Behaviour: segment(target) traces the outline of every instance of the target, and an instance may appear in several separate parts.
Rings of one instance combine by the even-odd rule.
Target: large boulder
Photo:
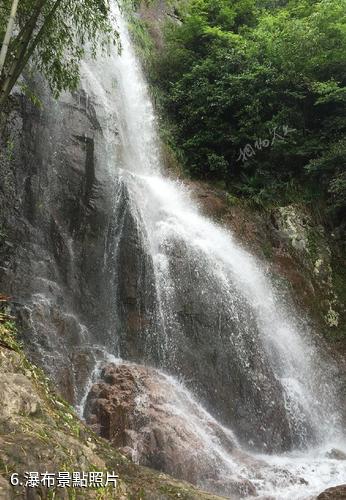
[[[346,498],[346,484],[342,485],[341,485],[333,487],[327,489],[319,495],[318,494],[317,500],[345,500]]]
[[[101,380],[92,387],[87,399],[85,414],[87,423],[103,437],[110,440],[115,447],[119,447],[136,462],[161,470],[211,491],[227,495],[245,496],[257,494],[254,485],[239,473],[240,464],[248,470],[259,467],[259,462],[239,450],[236,440],[231,431],[218,424],[190,395],[188,391],[172,378],[154,369],[129,363],[117,365],[112,363],[104,367],[101,374]]]
[[[164,250],[169,262],[169,269],[161,279],[161,308],[169,319],[165,325],[165,335],[168,339],[169,346],[167,363],[173,373],[183,374],[188,386],[218,420],[233,428],[245,446],[267,452],[280,452],[290,449],[296,444],[295,440],[297,436],[310,434],[310,430],[304,421],[305,428],[300,432],[294,428],[288,417],[283,387],[275,375],[265,350],[263,337],[260,332],[253,308],[240,289],[232,273],[216,261],[211,261],[209,257],[188,242],[169,234],[164,244]]]

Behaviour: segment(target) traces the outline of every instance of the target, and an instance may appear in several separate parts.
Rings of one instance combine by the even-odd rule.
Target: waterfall
[[[263,263],[244,249],[229,230],[203,216],[189,189],[182,182],[169,178],[163,166],[157,129],[158,125],[145,80],[120,9],[115,4],[113,13],[119,30],[122,50],[82,64],[82,87],[95,103],[97,118],[103,130],[105,149],[102,157],[112,182],[113,198],[111,220],[106,237],[103,271],[109,290],[109,330],[99,344],[111,361],[121,359],[157,368],[171,389],[174,406],[191,426],[197,429],[209,454],[227,474],[231,471],[254,482],[261,493],[289,499],[310,497],[325,486],[341,482],[346,471],[343,463],[325,457],[325,451],[344,441],[335,381],[336,367],[320,351],[318,338],[306,321],[274,283]],[[231,436],[237,447],[266,464],[262,476],[257,475],[229,452],[221,436]],[[87,392],[100,373],[100,357],[96,364]],[[88,393],[84,391],[78,404],[81,414]],[[289,479],[282,473],[284,469],[293,475]],[[301,476],[307,483],[298,481]]]
[[[125,193],[132,213],[153,266],[153,281],[157,302],[157,334],[160,338],[156,353],[157,361],[161,367],[179,371],[185,338],[187,325],[181,318],[179,308],[182,297],[176,296],[183,293],[187,296],[195,286],[200,287],[193,298],[203,304],[204,312],[212,308],[218,308],[218,331],[210,331],[210,344],[218,335],[222,340],[221,348],[226,351],[230,348],[244,371],[253,371],[254,384],[258,375],[275,380],[280,388],[290,425],[297,432],[307,431],[299,426],[301,418],[308,423],[318,440],[337,431],[336,401],[330,386],[323,386],[321,371],[329,371],[320,358],[304,320],[284,304],[259,261],[243,249],[230,232],[202,216],[187,190],[180,182],[168,179],[162,172],[155,116],[146,85],[125,24],[119,10],[114,13],[118,23],[122,48],[121,55],[112,57],[107,70],[101,69],[102,76],[113,74],[116,85],[112,97],[118,117],[121,149],[117,177],[118,189]],[[252,358],[248,348],[263,352],[256,352],[258,367],[251,366]],[[146,349],[150,351],[152,339],[149,332]],[[256,372],[263,366],[265,373]],[[117,353],[122,357],[126,352]]]

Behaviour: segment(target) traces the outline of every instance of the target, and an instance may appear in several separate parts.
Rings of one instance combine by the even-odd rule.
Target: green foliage
[[[79,80],[79,66],[87,48],[94,57],[98,50],[105,50],[112,41],[116,42],[117,36],[110,19],[107,3],[103,0],[84,0],[80,1],[64,0],[20,0],[16,19],[17,27],[15,35],[11,40],[4,70],[0,79],[0,97],[4,100],[20,75],[28,60],[32,57],[35,68],[42,72],[46,77],[55,96],[64,90],[76,88]],[[1,5],[0,26],[0,40],[3,40],[12,0],[3,0]]]
[[[192,176],[212,180],[222,180],[235,195],[244,196],[259,204],[294,201],[298,194],[305,201],[315,202],[319,197],[328,203],[335,222],[339,222],[345,212],[346,198],[345,190],[346,70],[345,60],[346,46],[346,0],[297,0],[262,2],[254,0],[189,0],[179,11],[182,24],[168,22],[164,30],[165,48],[153,54],[148,69],[150,80],[159,97],[159,105],[170,120],[170,128],[175,146],[181,153],[185,167]]]
[[[137,17],[132,17],[129,25],[129,29],[131,36],[135,43],[139,57],[146,65],[150,59],[152,53],[154,49],[154,45],[152,40],[148,32],[148,27],[146,22]]]
[[[7,318],[7,315],[0,310],[0,346],[5,346],[12,350],[16,351],[20,351],[21,345],[17,339],[17,331],[16,326],[13,320]]]

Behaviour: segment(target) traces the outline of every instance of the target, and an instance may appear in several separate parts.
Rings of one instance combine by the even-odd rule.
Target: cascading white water
[[[305,326],[296,324],[294,313],[285,310],[259,263],[256,259],[243,250],[230,233],[201,216],[191,200],[187,191],[180,183],[169,180],[160,174],[160,164],[154,114],[145,83],[122,17],[117,13],[123,51],[115,65],[118,83],[117,108],[121,117],[121,140],[124,150],[124,167],[131,172],[131,176],[124,174],[125,181],[131,187],[134,202],[138,205],[142,220],[146,227],[157,274],[158,287],[165,288],[169,287],[168,258],[163,247],[165,242],[177,238],[196,250],[210,270],[222,284],[225,303],[230,298],[228,289],[236,284],[239,291],[250,304],[255,313],[268,355],[277,376],[287,388],[292,398],[298,399],[300,404],[317,417],[316,425],[323,428],[323,433],[335,430],[335,414],[330,387],[326,391],[321,387],[325,408],[321,407],[320,398],[316,398],[312,392],[315,387],[316,363],[320,361],[316,351],[302,330]],[[173,339],[169,347],[174,345]]]
[[[252,479],[261,493],[275,495],[281,499],[305,498],[329,485],[340,483],[346,471],[344,463],[325,458],[325,451],[336,443],[339,449],[343,440],[336,396],[325,375],[330,369],[320,356],[308,329],[302,320],[280,297],[259,261],[243,249],[229,231],[203,217],[188,191],[181,182],[171,180],[163,175],[154,112],[143,75],[134,51],[126,25],[119,8],[115,5],[114,12],[119,30],[122,47],[121,55],[114,54],[95,63],[85,63],[83,69],[83,84],[89,94],[94,96],[99,105],[99,111],[108,127],[112,127],[112,119],[116,114],[119,130],[118,143],[110,144],[109,169],[114,161],[122,167],[113,172],[118,185],[126,186],[133,215],[143,233],[147,250],[153,263],[160,332],[160,367],[174,373],[174,368],[179,365],[180,347],[184,333],[176,311],[172,306],[175,299],[179,269],[172,267],[171,261],[177,244],[184,249],[183,257],[191,258],[191,273],[198,274],[201,265],[205,287],[197,291],[202,301],[208,293],[207,281],[217,284],[218,301],[223,314],[221,318],[229,318],[239,324],[239,331],[232,330],[229,339],[221,338],[224,343],[230,342],[237,353],[244,372],[253,370],[248,359],[243,336],[258,335],[262,358],[266,360],[275,380],[282,391],[287,418],[293,434],[298,433],[306,450],[281,456],[263,457],[272,467],[266,478]],[[280,477],[279,466],[306,480],[307,484],[288,481],[287,477]],[[305,423],[312,428],[315,446],[309,445],[309,436],[304,436]],[[225,466],[235,461],[224,450]],[[207,433],[206,447],[217,446]],[[243,324],[248,310],[254,323]],[[254,371],[253,385],[263,375]],[[184,391],[186,400],[186,390],[175,384],[174,391]],[[212,343],[217,332],[211,331],[209,343]],[[245,476],[251,473],[244,468],[240,471]],[[220,442],[216,451],[220,458]]]

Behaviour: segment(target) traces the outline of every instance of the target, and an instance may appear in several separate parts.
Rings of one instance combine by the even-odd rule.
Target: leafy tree
[[[75,88],[79,78],[79,63],[85,52],[86,45],[94,56],[99,47],[105,49],[111,40],[115,41],[117,35],[110,20],[108,4],[103,0],[20,0],[16,17],[16,30],[10,41],[4,65],[0,74],[0,107],[4,105],[13,87],[18,80],[28,62],[32,58],[36,68],[45,75],[55,95],[59,94],[62,90]],[[13,0],[2,0],[0,16],[0,40],[4,40],[8,20]]]
[[[334,217],[340,222],[345,212],[345,188],[346,76],[346,0],[297,0],[258,2],[250,0],[190,0],[180,12],[181,25],[169,23],[165,31],[165,47],[152,61],[148,69],[152,85],[160,90],[160,103],[170,120],[175,147],[182,153],[187,171],[194,177],[223,180],[231,191],[260,203],[289,202],[304,198],[311,201],[321,198],[328,203]]]

